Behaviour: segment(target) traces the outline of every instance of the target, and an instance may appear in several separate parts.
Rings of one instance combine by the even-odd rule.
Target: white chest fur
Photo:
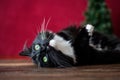
[[[70,41],[67,41],[65,40],[61,37],[57,35],[56,34],[52,40],[50,40],[49,45],[62,52],[63,54],[68,56],[72,58],[74,62],[75,63],[76,63],[76,59],[73,48],[71,45]]]

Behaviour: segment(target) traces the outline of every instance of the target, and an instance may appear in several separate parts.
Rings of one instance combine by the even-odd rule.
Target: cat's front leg
[[[92,36],[93,35],[94,27],[93,25],[89,24],[88,23],[85,27],[87,31],[89,36]]]
[[[89,41],[89,46],[94,48],[95,49],[99,51],[100,51],[104,50],[101,48],[101,41],[97,44],[95,46],[93,39],[94,27],[93,25],[89,24],[88,23],[85,27],[88,33],[88,36],[90,36]]]

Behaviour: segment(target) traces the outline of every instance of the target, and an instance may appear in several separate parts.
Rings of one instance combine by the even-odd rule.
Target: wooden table
[[[0,80],[120,80],[120,64],[116,64],[102,65],[95,65],[83,66],[68,68],[39,68],[33,64],[30,60],[0,60]]]

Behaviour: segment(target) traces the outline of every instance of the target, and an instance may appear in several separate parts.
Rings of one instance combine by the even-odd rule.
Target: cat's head
[[[34,62],[35,63],[39,66],[44,67],[65,67],[72,66],[73,62],[72,58],[69,57],[63,54],[62,53],[61,51],[57,50],[53,47],[50,45],[50,41],[52,40],[55,35],[56,34],[48,31],[47,31],[43,33],[39,33],[33,42],[30,48],[24,48],[24,50],[19,54],[22,56],[27,56],[31,57]]]
[[[72,66],[73,64],[73,59],[68,56],[64,55],[60,50],[55,49],[55,47],[53,47],[54,43],[54,41],[52,40],[55,36],[56,34],[52,32],[45,30],[47,23],[45,26],[45,21],[43,21],[43,23],[41,27],[41,30],[34,40],[31,46],[32,47],[27,48],[29,47],[24,47],[23,51],[21,52],[20,53],[21,56],[28,56],[32,58],[33,62],[37,64],[38,66],[45,67],[65,67]]]

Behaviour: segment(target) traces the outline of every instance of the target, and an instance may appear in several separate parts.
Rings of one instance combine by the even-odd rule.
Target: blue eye
[[[36,51],[40,50],[40,45],[36,44],[34,47],[34,48]]]

